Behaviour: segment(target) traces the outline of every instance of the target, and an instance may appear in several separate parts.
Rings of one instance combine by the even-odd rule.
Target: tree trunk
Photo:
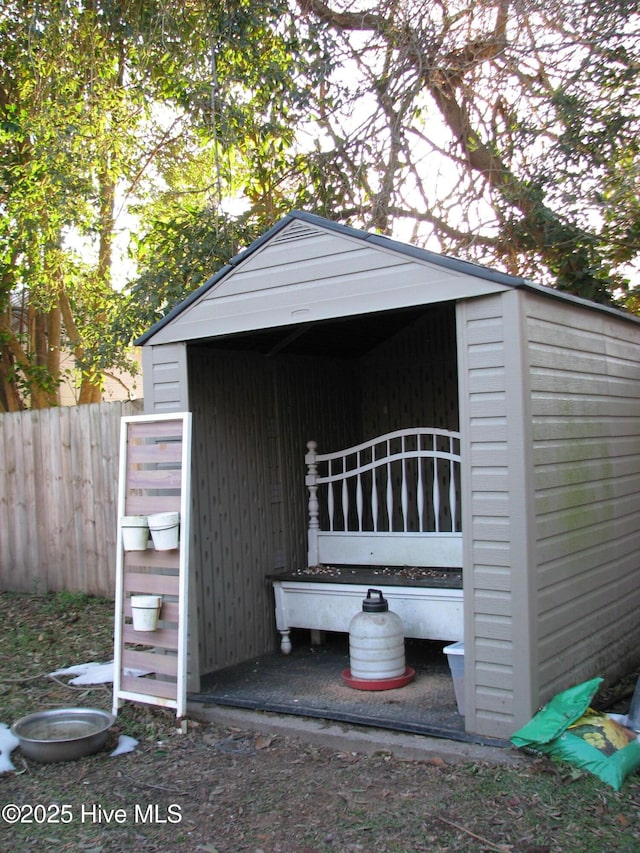
[[[60,404],[60,372],[61,350],[61,335],[62,331],[61,312],[59,306],[55,306],[49,313],[48,320],[48,348],[46,364],[53,386],[49,393],[50,406],[55,406]]]

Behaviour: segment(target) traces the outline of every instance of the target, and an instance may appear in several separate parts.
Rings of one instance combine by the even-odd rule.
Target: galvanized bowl
[[[101,710],[89,708],[65,708],[42,711],[22,717],[11,726],[11,730],[19,742],[20,747],[26,756],[38,762],[47,763],[76,760],[81,757],[95,753],[104,746],[110,728],[116,720],[112,714]]]

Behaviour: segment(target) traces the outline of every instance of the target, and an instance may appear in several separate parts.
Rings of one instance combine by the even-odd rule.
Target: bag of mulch
[[[511,741],[517,748],[524,748],[566,761],[595,775],[616,790],[620,790],[626,777],[640,768],[640,744],[637,734],[606,715],[589,707],[591,701],[603,679],[596,678],[559,693],[533,717],[531,721],[512,736]]]

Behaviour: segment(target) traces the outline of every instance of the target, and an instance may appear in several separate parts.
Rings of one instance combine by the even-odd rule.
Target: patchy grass
[[[0,721],[12,722],[19,717],[46,707],[59,707],[74,704],[88,705],[95,698],[97,707],[106,708],[110,703],[111,687],[73,688],[47,678],[48,673],[76,664],[94,660],[110,661],[113,654],[113,603],[105,600],[68,592],[28,596],[6,592],[0,594],[0,612],[3,653],[0,664]]]
[[[16,804],[23,820],[0,828],[3,850],[21,851],[204,851],[222,853],[452,853],[490,851],[505,853],[635,853],[640,847],[640,776],[631,777],[618,794],[592,776],[544,759],[524,758],[516,765],[496,765],[490,762],[450,764],[436,757],[429,761],[404,761],[384,753],[368,756],[317,748],[297,740],[190,721],[187,734],[178,734],[172,712],[127,703],[120,713],[106,750],[73,763],[43,765],[25,759],[17,749],[12,756],[17,771],[0,778],[0,805]],[[0,601],[4,653],[0,656],[0,722],[11,723],[20,716],[47,707],[86,705],[110,709],[111,686],[73,688],[64,677],[53,681],[46,673],[78,663],[110,660],[112,653],[113,603],[75,594],[31,596],[1,593]],[[121,731],[141,740],[135,752],[112,758],[109,753]]]
[[[70,684],[71,677],[49,678],[49,673],[75,665],[93,661],[106,662],[113,658],[114,602],[100,598],[64,591],[43,595],[26,595],[14,593],[0,593],[0,619],[3,626],[2,636],[3,654],[0,659],[0,722],[12,723],[21,716],[48,708],[78,706],[89,706],[111,711],[112,703],[112,684],[76,686]],[[127,733],[136,738],[158,738],[175,727],[173,716],[153,708],[128,704],[120,711],[119,720],[126,721]]]

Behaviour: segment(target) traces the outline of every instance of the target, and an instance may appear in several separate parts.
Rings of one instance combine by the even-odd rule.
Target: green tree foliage
[[[223,4],[219,14],[204,19],[198,34],[192,36],[186,61],[183,53],[176,54],[176,73],[172,78],[164,105],[174,117],[180,116],[181,138],[157,157],[155,187],[134,207],[141,226],[133,241],[139,274],[131,288],[130,329],[141,332],[204,281],[238,251],[295,206],[316,207],[315,190],[306,177],[306,162],[298,151],[297,138],[311,108],[312,98],[319,91],[330,60],[311,32],[301,38],[299,22],[287,0]],[[175,26],[184,32],[184,26],[174,18]]]
[[[125,83],[124,37],[116,15],[106,15],[93,4],[72,4],[57,0],[44,4],[16,1],[5,4],[0,19],[0,158],[4,176],[1,193],[0,260],[1,264],[0,319],[2,358],[0,365],[0,409],[13,410],[28,404],[36,408],[56,404],[61,374],[61,353],[66,349],[72,353],[82,377],[80,401],[89,402],[99,398],[102,369],[119,361],[118,347],[106,338],[104,329],[118,299],[110,284],[117,180],[132,173],[135,167],[136,131],[144,105],[134,86]],[[95,258],[87,263],[69,248],[69,236],[89,236],[95,244]]]
[[[282,182],[283,153],[291,144],[305,93],[295,68],[305,67],[304,83],[313,78],[308,58],[315,49],[300,50],[294,20],[285,17],[286,4],[248,0],[232,3],[197,0],[52,0],[46,3],[10,0],[0,14],[0,160],[5,176],[2,192],[0,326],[0,409],[56,404],[62,350],[70,350],[82,375],[80,402],[99,399],[103,370],[124,363],[123,351],[135,330],[167,309],[174,295],[192,287],[206,273],[193,271],[199,266],[218,262],[234,240],[242,240],[251,228],[223,221],[221,201],[241,189],[253,203],[252,219],[273,219],[284,208]],[[114,241],[123,209],[144,215],[138,247],[143,262],[141,279],[130,296],[113,288]],[[96,249],[93,258],[72,248],[82,236]],[[213,233],[227,235],[216,249],[206,224],[216,223]],[[197,238],[199,256],[176,249]],[[155,240],[168,253],[158,260],[152,245]],[[181,257],[188,271],[176,270],[176,257]]]
[[[98,399],[104,369],[123,363],[127,343],[208,278],[228,258],[294,206],[494,266],[604,302],[617,302],[637,311],[640,297],[626,276],[638,263],[639,212],[639,18],[636,0],[379,0],[212,0],[7,0],[0,14],[0,338],[0,409],[56,404],[62,350],[71,350],[83,378],[80,400]],[[114,239],[123,226],[133,229],[132,253],[138,272],[125,290],[114,289]],[[73,248],[81,237],[94,249],[93,254]]]

